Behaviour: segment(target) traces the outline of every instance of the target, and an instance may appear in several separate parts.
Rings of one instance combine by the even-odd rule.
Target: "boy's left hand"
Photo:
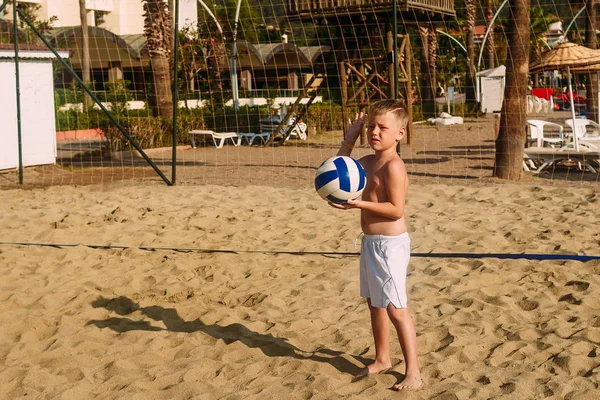
[[[337,203],[329,202],[330,205],[335,208],[340,209],[346,210],[351,209],[359,208],[358,204],[359,200],[349,200],[345,203],[339,204]]]

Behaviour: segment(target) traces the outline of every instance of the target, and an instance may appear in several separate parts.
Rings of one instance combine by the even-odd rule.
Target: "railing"
[[[240,91],[240,96],[244,95],[245,97],[254,98],[264,98],[287,97],[296,97],[300,94],[301,90],[299,89],[279,89],[275,90],[271,89],[256,89],[252,90],[248,90]]]
[[[366,9],[392,9],[392,0],[287,0],[287,11],[289,15],[323,12],[336,9],[340,12],[342,8],[348,11]],[[398,0],[398,9],[417,9],[434,11],[454,15],[454,0]]]
[[[301,91],[300,89],[255,89],[251,90],[239,90],[239,94],[240,98],[261,98],[270,99],[279,98],[298,97]],[[188,94],[191,99],[195,99],[206,100],[211,98],[211,94],[207,92],[196,91],[190,91]],[[228,99],[232,98],[231,90],[222,92],[223,96]],[[181,92],[179,100],[183,100],[184,96]]]

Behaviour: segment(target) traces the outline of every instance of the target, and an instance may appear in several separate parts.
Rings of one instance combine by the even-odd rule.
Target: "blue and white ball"
[[[340,204],[345,203],[349,200],[357,199],[362,193],[366,185],[366,174],[359,162],[350,157],[344,156],[336,156],[327,159],[321,164],[317,170],[315,178],[315,188],[320,197],[331,202]]]

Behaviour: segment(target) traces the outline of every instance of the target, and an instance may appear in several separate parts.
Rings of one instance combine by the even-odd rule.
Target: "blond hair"
[[[387,112],[392,112],[400,122],[401,127],[405,128],[408,122],[408,112],[405,104],[403,100],[385,99],[387,100],[383,100],[377,101],[371,104],[368,109],[368,113],[372,115],[381,115],[389,113]]]

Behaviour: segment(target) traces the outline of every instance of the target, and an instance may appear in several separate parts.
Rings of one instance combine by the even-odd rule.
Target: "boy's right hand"
[[[355,145],[356,141],[361,135],[366,118],[366,115],[362,112],[359,114],[357,113],[354,121],[350,121],[346,137],[344,141],[351,145]]]

